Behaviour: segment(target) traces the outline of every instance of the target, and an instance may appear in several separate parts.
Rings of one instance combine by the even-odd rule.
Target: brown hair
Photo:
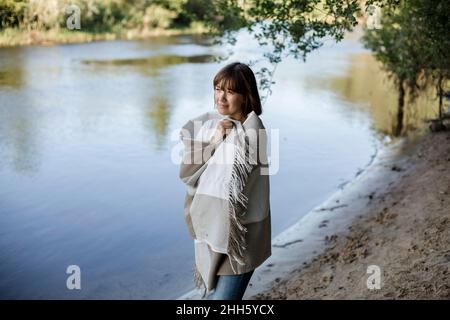
[[[248,65],[239,62],[235,62],[227,65],[218,72],[214,78],[213,83],[214,88],[221,83],[221,89],[225,88],[231,90],[244,96],[244,104],[242,110],[245,115],[248,115],[252,110],[259,116],[262,112],[262,107],[256,81],[255,75]]]

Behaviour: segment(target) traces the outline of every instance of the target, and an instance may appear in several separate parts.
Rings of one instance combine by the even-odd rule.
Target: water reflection
[[[8,87],[14,89],[20,89],[25,83],[25,69],[23,57],[23,51],[17,48],[5,48],[3,52],[0,53],[0,87]]]
[[[33,108],[33,104],[34,98],[28,90],[23,89],[27,87],[26,78],[27,71],[23,65],[19,69],[19,65],[14,64],[8,69],[0,70],[0,169],[3,169],[6,165],[10,165],[16,172],[22,175],[34,175],[39,169],[41,146],[42,141],[39,123],[39,111]],[[20,65],[21,58],[19,54],[18,60]],[[3,64],[2,68],[6,68]]]
[[[362,54],[355,54],[350,57],[351,61],[345,74],[341,76],[331,78],[328,83],[331,89],[341,95],[347,100],[353,103],[355,108],[359,108],[370,115],[373,128],[383,134],[393,136],[395,131],[398,94],[393,82],[372,55],[366,53]],[[424,126],[424,119],[436,117],[438,111],[436,103],[433,98],[436,94],[433,88],[420,95],[413,103],[409,102],[407,94],[405,102],[404,125],[406,132],[415,130]]]
[[[153,77],[157,76],[159,69],[174,65],[186,63],[206,63],[214,61],[214,56],[206,54],[206,55],[181,56],[179,55],[159,55],[142,58],[122,59],[100,60],[81,60],[83,64],[94,66],[103,66],[107,67],[122,66],[133,67],[137,71]]]
[[[168,46],[175,45],[178,47],[182,45],[196,45],[205,47],[209,47],[213,45],[213,39],[207,35],[197,34],[184,34],[186,35],[172,36],[162,36],[154,37],[147,39],[132,41],[140,48],[150,48],[155,49]]]
[[[145,125],[149,130],[155,134],[156,138],[156,145],[158,149],[162,149],[162,148],[167,141],[166,140],[170,116],[170,106],[167,100],[164,95],[159,95],[149,100],[150,104],[149,102],[148,110],[145,115]]]
[[[37,140],[39,140],[38,133],[35,127],[34,117],[29,117],[26,113],[22,113],[19,117],[15,118],[13,122],[10,124],[11,128],[9,131],[9,137],[12,138],[11,143],[12,161],[15,171],[22,174],[29,173],[36,173],[39,167],[39,159]]]
[[[14,68],[12,67],[5,70],[0,70],[0,86],[3,87],[11,87],[15,89],[17,89],[23,86],[24,82],[24,78],[23,69],[19,68]]]

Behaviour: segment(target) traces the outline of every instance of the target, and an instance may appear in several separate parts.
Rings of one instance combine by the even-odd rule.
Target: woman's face
[[[217,84],[214,90],[215,94],[215,102],[219,113],[223,115],[227,115],[233,118],[239,119],[241,116],[244,99],[243,95],[238,93],[234,92]]]

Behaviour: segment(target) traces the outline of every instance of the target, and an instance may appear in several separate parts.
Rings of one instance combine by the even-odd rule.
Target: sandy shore
[[[418,143],[404,140],[388,157],[380,159],[367,175],[349,187],[347,191],[337,195],[328,201],[328,207],[335,202],[335,209],[329,217],[316,227],[316,229],[332,229],[332,233],[323,232],[315,235],[315,242],[307,244],[301,230],[302,220],[291,233],[297,232],[298,241],[284,247],[278,243],[273,261],[262,267],[246,294],[247,299],[450,299],[450,131],[424,135]],[[376,264],[381,272],[380,289],[368,289],[367,282],[370,275],[367,268]],[[317,214],[323,213],[318,207]],[[280,273],[278,268],[285,270]],[[347,217],[340,222],[341,217]]]

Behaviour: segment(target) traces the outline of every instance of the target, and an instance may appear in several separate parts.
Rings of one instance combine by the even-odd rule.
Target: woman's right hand
[[[233,128],[234,124],[232,121],[224,119],[219,122],[217,126],[216,130],[211,139],[211,143],[216,143],[221,141],[225,139],[226,135],[230,132],[231,128]]]

